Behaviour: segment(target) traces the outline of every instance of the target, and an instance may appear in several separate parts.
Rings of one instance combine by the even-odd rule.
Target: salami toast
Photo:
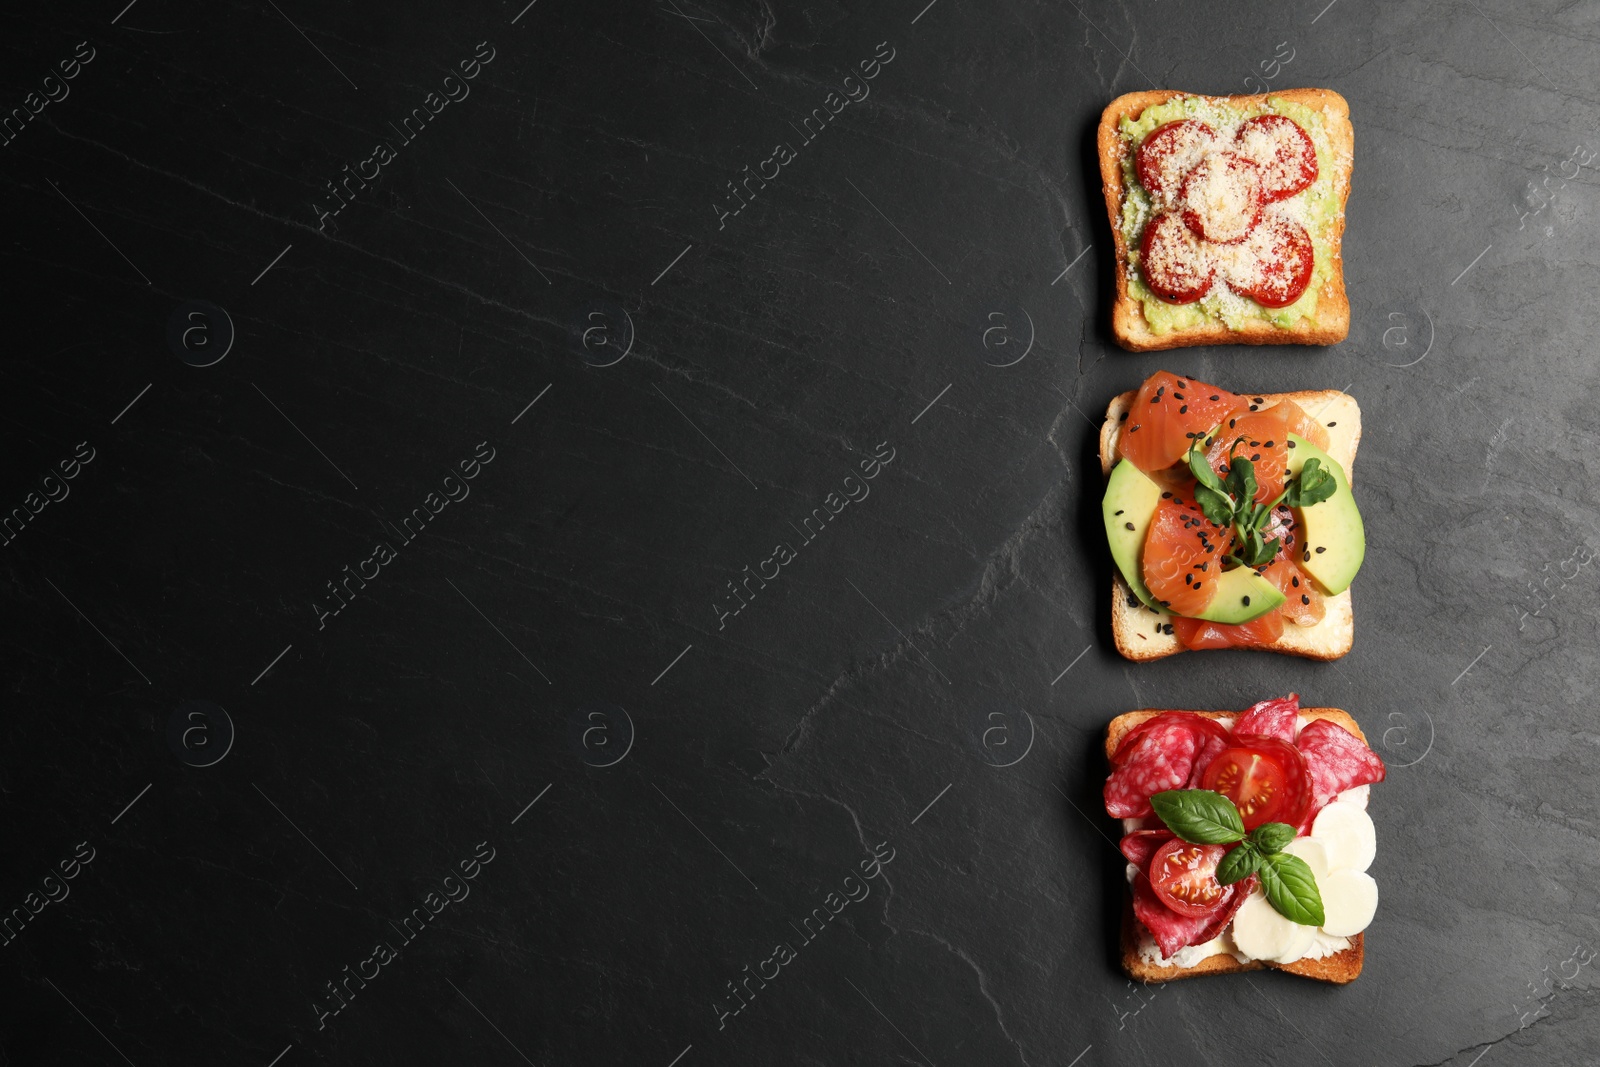
[[[1192,967],[1161,966],[1142,957],[1140,950],[1142,928],[1134,916],[1130,893],[1123,910],[1121,937],[1121,964],[1130,978],[1145,982],[1164,982],[1207,974],[1224,974],[1267,969],[1274,969],[1335,984],[1348,984],[1361,974],[1364,961],[1364,933],[1352,935],[1348,949],[1320,959],[1304,959],[1288,964],[1254,960],[1242,962],[1227,954],[1208,957]],[[1109,762],[1128,732],[1147,720],[1161,714],[1162,710],[1147,709],[1123,714],[1113,719],[1108,726],[1105,739],[1105,754]],[[1310,720],[1328,719],[1363,741],[1365,736],[1357,722],[1345,711],[1328,708],[1301,708],[1299,714]],[[1238,712],[1193,712],[1211,718],[1236,718]]]
[[[1112,308],[1112,331],[1117,344],[1131,351],[1151,351],[1198,345],[1231,344],[1284,344],[1333,345],[1347,338],[1351,313],[1343,275],[1342,240],[1353,165],[1354,133],[1346,100],[1333,90],[1309,88],[1286,90],[1267,94],[1208,97],[1204,99],[1243,106],[1260,105],[1272,97],[1308,107],[1321,114],[1338,213],[1331,234],[1331,263],[1318,293],[1316,311],[1285,327],[1262,319],[1248,319],[1236,328],[1217,318],[1157,334],[1147,323],[1141,301],[1129,292],[1130,251],[1122,225],[1125,191],[1124,161],[1133,148],[1118,126],[1124,118],[1135,119],[1148,108],[1177,98],[1200,95],[1173,90],[1153,90],[1125,94],[1105,107],[1098,129],[1097,145],[1103,194],[1114,241],[1115,295]]]
[[[1186,651],[1177,638],[1162,629],[1174,616],[1141,603],[1119,572],[1113,572],[1111,605],[1112,627],[1116,648],[1126,658],[1137,661],[1155,660]],[[1281,400],[1292,400],[1324,425],[1329,435],[1328,455],[1340,464],[1352,486],[1355,480],[1353,466],[1362,431],[1360,407],[1354,398],[1341,391],[1325,390],[1258,395],[1269,405]],[[1325,599],[1326,616],[1314,626],[1304,627],[1292,625],[1265,650],[1325,661],[1336,659],[1351,651],[1354,633],[1351,593],[1349,589]],[[1124,425],[1123,418],[1137,394],[1131,391],[1115,397],[1108,407],[1099,437],[1099,455],[1103,475],[1108,477],[1120,458],[1119,445]]]

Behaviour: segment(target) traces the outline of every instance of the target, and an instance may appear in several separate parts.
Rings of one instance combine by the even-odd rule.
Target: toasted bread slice
[[[1133,979],[1145,982],[1163,982],[1206,974],[1222,974],[1267,969],[1274,969],[1335,984],[1348,984],[1361,974],[1364,961],[1364,933],[1351,937],[1349,947],[1335,954],[1318,959],[1305,959],[1289,964],[1253,960],[1242,963],[1227,954],[1208,957],[1192,967],[1162,966],[1144,959],[1140,953],[1141,927],[1134,915],[1130,895],[1124,910],[1121,937],[1121,962],[1126,973]],[[1129,731],[1163,711],[1147,709],[1123,714],[1113,719],[1106,731],[1105,752],[1108,762]],[[1300,714],[1310,720],[1327,719],[1344,728],[1364,742],[1365,736],[1358,723],[1345,711],[1328,708],[1301,708]],[[1238,712],[1195,712],[1210,718],[1235,717]]]
[[[1200,95],[1173,90],[1133,92],[1113,100],[1104,110],[1098,130],[1098,151],[1104,197],[1114,238],[1116,295],[1113,306],[1112,327],[1117,344],[1132,351],[1149,351],[1208,344],[1287,344],[1332,345],[1344,340],[1349,332],[1350,308],[1344,284],[1341,247],[1353,164],[1354,135],[1345,98],[1328,89],[1296,89],[1264,94],[1205,98],[1241,106],[1259,105],[1274,97],[1311,108],[1323,115],[1326,144],[1333,168],[1333,188],[1339,207],[1331,239],[1332,264],[1318,297],[1315,314],[1284,328],[1263,319],[1247,319],[1237,330],[1219,319],[1208,318],[1204,323],[1158,335],[1148,327],[1141,302],[1128,294],[1129,253],[1121,227],[1124,195],[1123,161],[1133,148],[1118,126],[1124,116],[1134,120],[1149,107],[1181,97]]]
[[[1137,661],[1155,660],[1186,651],[1178,639],[1162,630],[1174,618],[1170,613],[1151,608],[1139,601],[1120,573],[1114,571],[1111,608],[1113,635],[1117,649],[1126,658]],[[1270,394],[1249,394],[1253,400],[1258,396],[1269,406],[1281,400],[1292,400],[1327,428],[1330,440],[1328,453],[1342,467],[1353,488],[1355,479],[1353,465],[1362,432],[1360,408],[1355,399],[1342,391],[1326,390]],[[1325,600],[1326,616],[1313,627],[1286,624],[1283,635],[1265,650],[1326,661],[1347,655],[1353,645],[1353,614],[1350,589]],[[1119,446],[1124,417],[1137,393],[1130,391],[1112,399],[1101,429],[1099,451],[1103,474],[1107,477],[1121,457]]]

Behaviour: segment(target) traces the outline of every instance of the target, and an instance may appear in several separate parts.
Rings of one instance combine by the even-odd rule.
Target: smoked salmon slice
[[[1221,561],[1232,545],[1232,531],[1212,524],[1192,500],[1174,493],[1168,493],[1160,500],[1146,535],[1142,559],[1143,579],[1153,598],[1176,615],[1196,615],[1204,611],[1216,594],[1216,580],[1222,569]]]
[[[1201,438],[1230,412],[1243,407],[1247,402],[1244,398],[1206,383],[1161,371],[1153,375],[1141,385],[1122,425],[1119,447],[1123,455],[1142,471],[1152,473],[1166,469],[1181,461],[1195,440]]]
[[[1259,618],[1243,624],[1224,624],[1189,618],[1175,617],[1172,621],[1173,633],[1184,647],[1191,650],[1234,648],[1253,648],[1270,646],[1284,633],[1283,617],[1277,609]]]

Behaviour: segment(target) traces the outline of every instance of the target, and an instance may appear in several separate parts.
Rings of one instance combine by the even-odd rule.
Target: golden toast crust
[[[1112,310],[1112,330],[1117,343],[1130,351],[1151,351],[1208,344],[1286,344],[1329,345],[1339,343],[1349,335],[1350,307],[1344,283],[1342,252],[1345,207],[1350,191],[1354,138],[1347,101],[1332,89],[1292,89],[1266,94],[1207,98],[1242,105],[1259,104],[1274,96],[1321,111],[1327,116],[1327,135],[1336,160],[1341,161],[1334,178],[1340,205],[1333,243],[1334,263],[1319,295],[1316,314],[1285,328],[1262,320],[1251,320],[1237,330],[1218,320],[1157,336],[1148,329],[1140,302],[1129,295],[1127,281],[1128,254],[1121,228],[1123,185],[1122,162],[1128,147],[1118,129],[1122,117],[1136,117],[1149,107],[1194,94],[1173,90],[1153,90],[1127,94],[1112,101],[1104,110],[1098,129],[1097,144],[1103,192],[1115,246],[1114,266],[1116,293]]]
[[[1136,662],[1152,661],[1187,651],[1175,637],[1160,630],[1173,616],[1158,612],[1139,602],[1120,573],[1113,570],[1110,611],[1114,641],[1120,655]],[[1327,454],[1341,465],[1352,487],[1355,481],[1354,463],[1362,432],[1360,408],[1352,396],[1333,389],[1272,394],[1250,394],[1270,405],[1287,399],[1296,403],[1328,429],[1330,441]],[[1341,658],[1353,648],[1354,624],[1351,593],[1349,589],[1325,600],[1325,617],[1312,627],[1286,626],[1283,635],[1265,650],[1323,661]],[[1119,446],[1124,416],[1137,394],[1131,391],[1115,397],[1108,406],[1099,441],[1099,453],[1103,474],[1108,476],[1120,458]]]
[[[1361,974],[1364,962],[1364,933],[1355,935],[1347,949],[1320,959],[1305,959],[1287,965],[1255,960],[1242,963],[1227,955],[1209,957],[1192,967],[1164,967],[1143,959],[1139,953],[1140,927],[1133,913],[1131,894],[1124,908],[1121,935],[1121,960],[1124,971],[1133,979],[1146,982],[1164,982],[1207,974],[1225,974],[1267,969],[1274,969],[1335,984],[1348,984]],[[1147,709],[1119,715],[1108,724],[1105,741],[1105,751],[1108,762],[1129,731],[1164,711]],[[1366,738],[1358,723],[1345,711],[1329,708],[1301,708],[1300,714],[1313,721],[1324,719],[1335,722],[1365,742]],[[1200,711],[1195,713],[1212,719],[1239,714],[1233,711]]]

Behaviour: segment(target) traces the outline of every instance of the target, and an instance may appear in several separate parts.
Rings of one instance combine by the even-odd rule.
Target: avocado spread
[[[1316,110],[1275,96],[1251,106],[1238,106],[1213,98],[1188,96],[1145,109],[1137,119],[1123,118],[1118,127],[1128,145],[1122,163],[1124,197],[1121,218],[1121,234],[1128,261],[1128,293],[1142,303],[1144,316],[1152,333],[1159,335],[1219,319],[1235,330],[1248,320],[1261,319],[1286,328],[1305,317],[1315,318],[1318,295],[1332,268],[1340,206],[1335,183],[1335,161],[1327,137],[1324,115]],[[1134,156],[1146,136],[1167,122],[1193,117],[1208,124],[1226,141],[1239,124],[1256,116],[1275,113],[1289,118],[1306,131],[1316,148],[1318,176],[1309,188],[1281,203],[1305,228],[1312,241],[1315,258],[1313,273],[1304,295],[1283,308],[1267,308],[1219,283],[1196,303],[1171,305],[1155,295],[1144,283],[1139,270],[1140,236],[1152,212],[1151,199],[1135,177]]]

